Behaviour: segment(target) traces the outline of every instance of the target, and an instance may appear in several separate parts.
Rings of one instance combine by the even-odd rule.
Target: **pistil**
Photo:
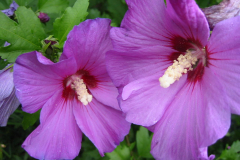
[[[185,55],[181,55],[175,60],[174,61],[173,65],[169,66],[162,77],[159,78],[160,84],[163,88],[167,88],[177,80],[179,80],[182,75],[188,71],[189,71],[193,70],[192,66],[195,65],[198,59],[196,55],[192,54],[188,49]]]
[[[76,78],[71,85],[71,88],[74,89],[78,97],[78,100],[82,102],[85,106],[86,105],[91,102],[93,97],[92,96],[90,93],[89,95],[86,85],[82,79],[78,78]]]

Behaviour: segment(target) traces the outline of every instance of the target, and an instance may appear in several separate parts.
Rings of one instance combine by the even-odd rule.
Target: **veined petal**
[[[87,20],[76,26],[73,29],[69,34],[66,43],[65,41],[64,50],[62,56],[60,59],[68,58],[74,56],[77,62],[78,68],[79,69],[85,69],[89,71],[93,76],[100,75],[106,72],[105,65],[105,53],[112,48],[112,45],[111,40],[109,36],[110,26],[110,22],[112,22],[108,19],[98,18],[97,19],[91,20]]]
[[[16,63],[14,66],[14,82],[16,89],[16,94],[22,104],[24,111],[31,113],[35,112],[41,108],[47,101],[50,98],[55,94],[55,92],[63,89],[62,82],[67,76],[71,75],[76,72],[77,68],[75,61],[73,58],[58,62],[59,63],[52,63],[46,58],[37,52],[31,52],[19,56],[16,61]]]
[[[171,0],[167,1],[167,7],[165,6],[164,1],[160,0],[144,0],[140,1],[136,0],[127,0],[127,2],[129,9],[125,15],[120,28],[115,28],[111,29],[110,35],[113,40],[113,45],[115,50],[125,51],[132,50],[136,50],[142,48],[153,46],[164,46],[171,47],[182,53],[182,49],[187,49],[191,48],[193,44],[199,47],[203,47],[206,45],[209,35],[209,27],[206,19],[203,13],[197,5],[194,0]]]
[[[0,101],[0,126],[6,126],[7,124],[8,119],[13,112],[17,109],[20,104],[20,103],[15,94],[15,88],[12,88],[12,91],[10,95],[6,98]]]
[[[179,35],[185,39],[190,39],[196,42],[199,42],[201,47],[204,47],[207,43],[207,41],[209,37],[209,26],[205,16],[194,0],[167,0],[167,12],[172,20],[179,28]]]
[[[207,45],[207,50],[210,55],[210,58],[215,59],[234,59],[231,57],[235,56],[238,56],[239,54],[239,48],[240,41],[238,41],[240,37],[240,33],[238,32],[240,23],[240,17],[238,16],[233,18],[232,18],[222,21],[217,24],[216,25],[212,32],[211,37]]]
[[[111,78],[112,78],[114,84],[118,87],[123,86],[129,83],[129,82],[137,80],[137,79],[153,75],[154,74],[159,74],[159,75],[158,79],[164,72],[171,64],[171,63],[168,58],[168,57],[173,51],[174,50],[169,48],[157,46],[155,47],[151,47],[135,51],[121,52],[116,51],[112,50],[108,51],[106,55],[106,63],[107,69]]]
[[[176,97],[169,106],[165,113],[155,127],[154,134],[152,141],[152,148],[151,152],[157,160],[171,160],[204,159],[208,159],[207,155],[203,153],[203,148],[215,143],[218,139],[223,137],[228,131],[230,124],[230,109],[224,93],[223,87],[219,81],[215,77],[211,70],[205,67],[205,72],[201,82],[191,83],[187,83],[177,95],[176,93]]]
[[[6,69],[1,70],[0,73],[0,86],[1,90],[0,95],[0,101],[1,101],[6,98],[9,97],[10,93],[11,94],[14,87],[13,80],[13,72],[10,70],[12,70],[12,66],[11,68],[4,70]]]
[[[117,100],[118,92],[117,88],[114,85],[112,81],[108,75],[104,78],[104,82],[103,80],[98,82],[98,86],[95,88],[89,88],[90,91],[94,98],[95,98],[100,102],[106,105],[114,108],[118,110],[120,110],[120,108]]]
[[[121,112],[110,107],[104,105],[98,102],[97,100],[93,99],[92,102],[85,106],[74,105],[74,109],[73,111],[78,125],[82,131],[94,144],[98,149],[101,156],[103,156],[105,152],[110,152],[114,150],[117,145],[124,139],[124,136],[128,134],[130,127],[130,123],[126,122]],[[75,102],[76,104],[79,102]]]
[[[176,95],[186,82],[186,75],[182,77],[179,81],[175,83],[168,88],[165,88],[161,87],[158,79],[159,77],[155,75],[150,77],[140,79],[132,82],[127,85],[123,88],[122,95],[122,99],[120,102],[120,104],[122,111],[126,113],[126,120],[132,123],[139,124],[137,125],[149,126],[154,125],[162,116],[166,110],[168,105],[176,98],[175,94]]]
[[[114,48],[118,50],[124,51],[137,49],[149,46],[159,45],[160,42],[164,44],[168,43],[168,38],[171,33],[171,27],[165,28],[173,23],[169,24],[170,21],[167,21],[168,17],[165,11],[166,7],[164,1],[158,0],[140,0],[142,1],[134,0],[127,0],[126,2],[128,5],[129,10],[127,11],[121,24],[121,28],[114,27],[111,31],[111,37],[113,41]]]
[[[207,47],[208,56],[209,62],[209,67],[214,73],[224,87],[228,102],[231,108],[231,112],[235,114],[240,114],[240,106],[239,108],[240,101],[239,96],[240,98],[240,85],[239,87],[240,79],[240,69],[239,71],[240,63],[240,41],[237,39],[240,39],[239,27],[240,25],[240,17],[236,17],[221,22],[216,25],[213,31],[211,38]]]
[[[66,100],[60,97],[62,93],[59,90],[53,97],[49,99],[47,103],[44,106],[41,112],[41,123],[27,138],[24,142],[22,146],[29,154],[31,156],[38,159],[50,160],[61,159],[74,159],[79,153],[81,145],[82,134],[75,120],[72,106],[72,102],[68,101],[64,101]]]

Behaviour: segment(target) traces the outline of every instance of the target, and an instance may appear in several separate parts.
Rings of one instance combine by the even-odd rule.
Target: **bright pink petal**
[[[120,105],[122,109],[122,111],[126,113],[126,120],[132,123],[139,124],[137,125],[149,126],[154,125],[162,116],[166,110],[168,105],[170,105],[172,101],[176,98],[175,96],[186,82],[186,75],[172,85],[168,88],[163,88],[160,86],[159,77],[155,75],[150,77],[140,79],[132,82],[127,85],[123,88],[122,95],[122,100],[120,101]]]
[[[209,53],[209,68],[213,71],[220,82],[224,87],[228,100],[228,102],[231,108],[231,112],[235,114],[240,114],[240,106],[239,108],[240,100],[240,71],[240,41],[238,40],[240,37],[239,27],[240,25],[240,17],[236,17],[221,22],[216,25],[214,29],[207,48],[207,52]]]
[[[61,98],[61,91],[58,91],[54,96],[50,98],[43,108],[41,112],[41,123],[27,138],[24,142],[22,146],[29,154],[31,156],[38,159],[44,159],[48,160],[59,159],[74,159],[79,153],[81,146],[82,133],[77,125],[73,112],[72,103]]]
[[[16,94],[22,104],[24,111],[31,113],[35,112],[41,108],[47,101],[50,98],[55,94],[55,92],[63,89],[62,82],[67,76],[71,75],[76,72],[77,68],[76,69],[76,64],[74,59],[69,59],[56,63],[52,63],[46,58],[37,52],[31,52],[19,56],[14,67],[14,82],[16,89]]]
[[[158,46],[159,47],[151,47],[136,51],[120,52],[115,51],[111,50],[106,54],[106,61],[107,69],[111,78],[113,79],[114,84],[118,87],[123,86],[129,83],[129,82],[155,74],[159,74],[159,78],[160,78],[168,66],[169,67],[172,63],[168,60],[168,56],[174,51],[172,49]]]
[[[205,46],[209,37],[209,26],[205,16],[194,0],[167,0],[167,12],[176,25],[179,27],[183,35],[182,36],[183,38],[192,40],[197,41],[200,43],[201,47]]]
[[[205,68],[205,72],[201,82],[196,82],[195,84],[189,83],[185,85],[179,93],[175,95],[175,98],[169,106],[165,113],[155,127],[154,135],[152,141],[152,148],[151,152],[157,160],[174,160],[207,159],[207,156],[202,148],[204,148],[216,142],[218,139],[223,137],[228,131],[230,124],[230,116],[231,116],[229,108],[223,88],[221,84],[212,72],[207,68]]]
[[[106,71],[105,66],[105,53],[112,48],[112,44],[109,36],[110,26],[110,21],[109,19],[105,19],[97,18],[98,19],[91,20],[87,20],[76,26],[73,29],[69,34],[66,43],[65,41],[64,50],[61,59],[68,58],[73,56],[76,60],[78,65],[78,69],[85,69],[89,71],[91,75],[95,75],[94,76],[98,75],[105,74]]]
[[[78,125],[82,131],[94,144],[98,149],[101,156],[103,156],[105,152],[110,152],[114,150],[117,145],[124,139],[124,136],[128,134],[130,128],[130,124],[129,123],[125,121],[124,117],[121,112],[110,107],[103,105],[94,99],[86,106],[82,106],[74,105],[74,109],[73,111]],[[74,103],[79,104],[79,101]]]

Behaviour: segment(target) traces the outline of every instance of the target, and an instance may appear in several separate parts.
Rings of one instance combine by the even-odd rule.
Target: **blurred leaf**
[[[141,157],[148,158],[152,158],[152,155],[150,153],[151,148],[151,144],[152,136],[150,136],[148,130],[145,128],[141,126],[139,130],[138,132],[137,130],[136,136],[136,140],[138,153]]]
[[[123,143],[122,141],[118,147],[117,145],[117,147],[114,151],[110,153],[106,153],[106,154],[110,159],[111,160],[130,160],[131,158],[130,152],[130,148],[127,148],[129,147],[125,144],[124,140]]]
[[[123,0],[107,0],[108,6],[108,10],[112,15],[113,19],[112,20],[119,25],[120,25],[121,22],[128,8],[126,4],[121,1]]]
[[[103,160],[107,160],[109,159],[105,156],[106,157],[101,157],[97,149],[89,139],[84,135],[83,137],[81,150],[80,154],[81,155],[77,157],[76,160],[79,160],[77,159],[82,160],[82,159],[85,160],[99,160],[99,159]]]
[[[240,158],[240,152],[239,154],[240,150],[240,141],[236,141],[236,143],[235,141],[229,149],[228,148],[222,152],[221,156],[217,159],[219,160],[239,160]]]
[[[4,14],[0,11],[0,17],[1,21],[0,26],[0,39],[7,41],[12,45],[5,47],[0,47],[0,55],[3,59],[7,59],[10,62],[14,62],[19,55],[25,53],[32,51],[39,50],[41,49],[41,40],[45,38],[45,33],[43,29],[39,20],[33,11],[24,7],[19,7],[15,13],[18,21],[20,23],[17,23],[9,18]]]
[[[87,11],[89,3],[88,0],[77,0],[73,7],[68,7],[61,18],[57,18],[53,25],[54,29],[53,33],[54,33],[55,38],[58,38],[59,42],[60,48],[64,46],[63,45],[66,39],[69,32],[74,26],[79,24],[80,22],[84,21],[88,13]]]
[[[5,1],[1,0],[0,1],[0,10],[8,9],[9,7],[9,6]]]
[[[13,0],[20,6],[27,6],[33,1],[37,1],[35,0]],[[12,1],[11,2],[12,4]]]
[[[100,12],[98,9],[90,9],[88,12],[90,13],[88,14],[87,19],[94,19],[98,17],[101,17]]]
[[[7,66],[8,62],[2,59],[0,61],[0,70],[1,70]]]
[[[69,6],[72,7],[76,1],[77,0],[69,0]]]
[[[41,12],[48,13],[58,13],[64,11],[67,6],[68,8],[69,2],[66,0],[39,0],[38,3],[38,8]]]
[[[40,110],[36,112],[32,114],[31,114],[24,112],[22,112],[22,113],[24,117],[23,116],[22,126],[24,130],[28,129],[29,127],[35,124],[35,123],[39,118],[40,114]]]

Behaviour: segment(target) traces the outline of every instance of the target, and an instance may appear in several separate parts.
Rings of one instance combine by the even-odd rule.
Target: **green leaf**
[[[234,142],[230,148],[223,151],[221,155],[218,159],[219,160],[239,160],[240,158],[240,152],[239,154],[240,150],[240,141],[235,141],[237,142]]]
[[[152,136],[150,136],[148,130],[146,128],[142,127],[139,127],[141,128],[137,131],[136,136],[136,140],[138,153],[141,157],[148,158],[152,158],[152,155],[150,153],[151,148],[151,144]]]
[[[4,69],[6,67],[8,63],[8,62],[2,59],[0,59],[0,70]]]
[[[87,11],[89,3],[88,0],[77,0],[73,7],[68,7],[61,18],[57,18],[53,25],[54,29],[53,33],[56,39],[57,38],[59,40],[60,48],[62,48],[65,41],[69,32],[70,32],[75,25],[77,25],[84,20],[88,13]]]
[[[131,158],[130,152],[130,148],[128,148],[124,141],[123,142],[122,141],[118,147],[117,145],[117,147],[114,151],[110,153],[106,153],[106,154],[110,159],[111,160],[130,160]]]
[[[122,0],[109,0],[107,1],[108,5],[108,11],[112,14],[113,20],[113,22],[117,23],[119,26],[128,8],[127,5],[122,2]]]
[[[32,114],[31,114],[24,112],[22,112],[22,113],[24,117],[23,116],[22,126],[24,130],[28,129],[29,127],[35,124],[35,123],[39,118],[40,114],[40,110],[36,112]]]
[[[20,6],[27,6],[33,1],[35,0],[13,0]]]
[[[0,10],[8,9],[9,7],[9,5],[4,1],[0,0]]]
[[[90,8],[89,13],[87,17],[87,19],[94,19],[101,16],[100,11],[97,9],[91,9]]]
[[[39,50],[41,49],[41,40],[45,38],[45,33],[39,20],[32,10],[24,7],[19,7],[15,13],[17,19],[19,23],[16,22],[7,17],[6,15],[1,12],[0,13],[0,17],[1,21],[0,26],[0,39],[5,40],[3,41],[7,41],[12,45],[10,45],[6,47],[0,47],[0,56],[4,59],[6,59],[10,62],[14,62],[19,55],[25,53],[32,51]]]
[[[64,11],[67,6],[68,8],[69,2],[66,0],[39,0],[38,5],[38,7],[39,11],[47,13],[58,13]]]

